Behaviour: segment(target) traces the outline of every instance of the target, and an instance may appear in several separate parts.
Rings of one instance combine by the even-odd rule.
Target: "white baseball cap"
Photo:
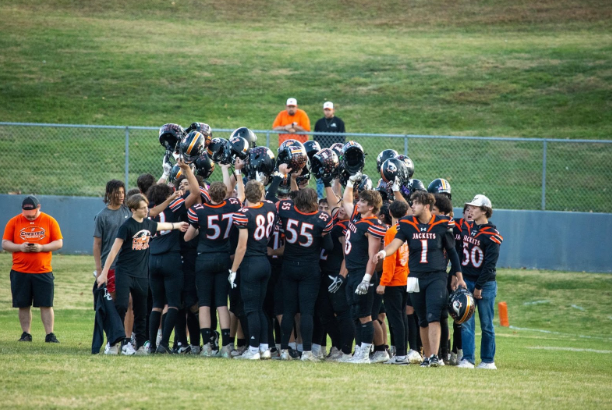
[[[475,196],[471,202],[466,203],[466,205],[474,206],[479,207],[484,206],[492,209],[492,205],[490,199],[484,195],[479,194]]]
[[[297,106],[297,100],[294,98],[288,98],[286,104],[288,106]]]
[[[323,104],[323,109],[334,109],[334,105],[333,102],[328,101]]]

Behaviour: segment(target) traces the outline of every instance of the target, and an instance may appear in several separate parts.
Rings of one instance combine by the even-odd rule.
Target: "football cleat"
[[[246,349],[246,346],[240,346],[235,349],[232,349],[231,354],[232,357],[236,357],[242,355]]]
[[[234,359],[243,360],[260,360],[261,358],[259,351],[253,352],[249,349],[246,349],[242,355],[234,357]]]
[[[280,359],[283,360],[293,360],[293,357],[289,354],[289,350],[287,349],[282,349],[280,356]]]
[[[330,361],[338,361],[343,355],[342,351],[336,348],[337,347],[332,347],[332,348],[329,354],[326,358],[325,360]]]
[[[376,351],[372,356],[370,359],[371,363],[382,363],[386,362],[391,359],[386,351]]]
[[[423,360],[423,359],[419,352],[418,352],[414,350],[410,350],[407,357],[408,361],[412,364],[420,364]]]
[[[202,346],[200,354],[203,357],[213,357],[213,350],[210,343],[206,343],[206,344]]]
[[[349,354],[345,354],[343,352],[341,357],[337,359],[337,362],[342,363],[349,363],[352,359],[354,357]]]
[[[263,360],[270,360],[271,358],[271,354],[270,349],[266,349],[265,351],[260,351],[260,359]]]
[[[136,352],[131,343],[130,344],[129,342],[122,346],[121,351],[122,355],[134,355]]]
[[[420,367],[430,367],[430,365],[429,358],[425,357],[427,358],[424,358],[420,365]]]
[[[350,363],[355,364],[370,364],[371,362],[369,356],[369,351],[366,349],[359,349],[354,355],[350,362]]]
[[[234,353],[233,345],[229,344],[227,346],[223,346],[221,350],[220,351],[220,356],[223,358],[231,358],[232,356],[233,351]]]
[[[138,348],[135,353],[136,356],[141,356],[150,355],[151,352],[150,352],[149,348],[143,345]]]
[[[156,349],[155,353],[158,354],[173,354],[172,350],[167,346],[162,346],[164,345],[159,344]]]
[[[189,353],[193,355],[199,355],[201,351],[201,347],[199,346],[193,345],[189,346],[191,347]]]
[[[458,354],[456,353],[451,353],[450,356],[449,365],[456,366],[458,365]]]
[[[435,355],[431,355],[429,359],[429,367],[439,367],[441,366],[440,362],[442,362],[442,360],[438,358],[438,356],[434,354]]]
[[[305,361],[318,362],[320,359],[313,354],[312,351],[304,351],[302,354],[300,361]]]

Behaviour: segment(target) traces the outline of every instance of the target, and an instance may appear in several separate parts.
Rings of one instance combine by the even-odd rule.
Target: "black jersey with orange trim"
[[[307,213],[301,212],[297,208],[292,200],[282,200],[277,203],[278,215],[285,238],[285,248],[283,256],[283,260],[294,261],[300,261],[311,262],[316,265],[319,260],[322,247],[323,236],[329,233],[333,229],[332,219],[328,214],[318,211]]]
[[[179,230],[165,230],[155,232],[150,243],[150,254],[153,255],[163,254],[169,252],[180,251],[180,237],[181,235]],[[161,223],[173,223],[181,221],[181,216],[185,210],[185,199],[180,197],[171,202],[169,206],[152,219],[156,222]],[[148,206],[151,208],[155,206],[153,203]]]
[[[197,204],[190,208],[188,212],[189,222],[193,227],[199,230],[198,239],[198,253],[205,253],[230,252],[230,245],[229,240],[233,217],[234,213],[241,208],[241,202],[236,198],[229,198],[216,205],[207,203],[201,204]]]
[[[263,200],[259,205],[244,207],[235,212],[233,218],[233,223],[239,230],[244,229],[248,229],[248,235],[247,248],[245,253],[245,257],[250,256],[267,256],[267,251],[268,243],[273,231],[277,213],[276,207],[271,201]]]
[[[285,238],[281,228],[281,224],[278,219],[274,226],[269,242],[268,247],[274,250],[281,248],[284,244]],[[273,255],[268,257],[271,264],[275,267],[282,265],[282,261],[283,259],[282,255]]]
[[[463,245],[462,240],[462,233],[463,227],[469,223],[466,219],[462,218],[458,219],[455,219],[455,225],[453,228],[453,232],[455,240],[455,247],[457,251],[458,254],[461,255]]]
[[[463,274],[464,278],[476,283],[476,288],[481,289],[486,282],[496,280],[496,265],[499,255],[500,246],[503,241],[503,238],[492,223],[477,225],[473,221],[464,223],[461,231],[462,251],[461,261]]]
[[[345,231],[345,256],[346,268],[350,271],[361,271],[365,272],[366,267],[369,260],[369,245],[368,236],[371,235],[382,241],[386,232],[387,228],[378,218],[374,216],[362,218],[355,208]]]
[[[408,216],[399,220],[399,227],[395,239],[408,242],[409,252],[409,270],[412,277],[422,277],[426,273],[445,271],[448,263],[445,250],[449,253],[453,252],[457,264],[454,235],[453,234],[454,221],[447,216],[437,215],[433,215],[428,223],[421,223],[416,216]],[[459,266],[453,266],[453,272],[458,268],[460,272]]]
[[[348,220],[339,220],[334,224],[330,234],[332,239],[333,247],[332,251],[327,251],[323,250],[321,253],[320,263],[321,271],[327,274],[332,274],[336,275],[339,274],[344,257],[344,245],[339,241],[345,236],[345,232],[347,228]]]

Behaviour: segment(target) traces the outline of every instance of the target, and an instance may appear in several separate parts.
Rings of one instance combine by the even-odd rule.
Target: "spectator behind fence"
[[[63,245],[63,238],[57,221],[52,217],[40,211],[40,203],[35,196],[27,196],[22,203],[22,213],[10,219],[5,228],[1,247],[6,251],[12,253],[13,264],[10,273],[10,277],[13,307],[19,309],[19,319],[23,332],[19,341],[26,342],[32,342],[31,329],[31,306],[40,307],[41,317],[46,334],[45,343],[59,343],[53,332],[54,320],[53,302],[54,298],[54,277],[51,266],[52,252],[61,249]]]
[[[318,120],[315,125],[314,132],[339,133],[345,134],[345,125],[342,119],[335,117],[334,103],[329,101],[324,103],[323,107],[324,117]],[[320,143],[321,148],[328,148],[335,143],[345,143],[345,139],[344,135],[333,136],[329,135],[318,135],[314,134],[314,140]]]
[[[285,131],[289,133],[279,134],[279,145],[287,139],[294,139],[303,143],[308,140],[308,135],[296,135],[295,132],[308,132],[311,130],[309,118],[305,111],[297,108],[297,100],[294,98],[288,98],[286,105],[286,110],[280,112],[277,116],[273,124],[273,130],[278,131]]]

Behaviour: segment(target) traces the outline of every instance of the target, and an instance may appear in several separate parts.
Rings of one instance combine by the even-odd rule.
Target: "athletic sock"
[[[258,353],[259,351],[259,346],[253,347],[255,346],[249,346],[249,351],[253,353]]]
[[[205,344],[209,343],[212,332],[211,328],[202,328],[204,329],[200,329],[200,331],[202,338],[204,344]]]
[[[355,323],[355,344],[356,346],[361,344],[362,342],[362,327],[360,322],[358,319],[354,321]]]
[[[230,336],[230,329],[221,329],[222,341],[222,346],[226,346],[230,344],[233,341],[231,337]]]
[[[412,350],[419,351],[417,339],[418,337],[418,329],[415,320],[415,314],[410,314],[412,315],[408,315],[408,330],[407,328],[408,334],[409,348]]]
[[[371,345],[373,341],[374,333],[374,328],[371,320],[369,322],[361,324],[360,329],[361,327],[361,344],[367,344]]]
[[[184,309],[180,309],[179,313],[175,322],[175,332],[174,343],[176,346],[179,342],[183,346],[187,346],[186,323],[186,313]],[[162,316],[162,325],[164,320]]]
[[[200,346],[200,333],[198,313],[189,311],[187,313],[187,326],[189,333],[190,344],[193,346]]]
[[[165,318],[162,334],[162,339],[160,343],[166,347],[168,346],[170,337],[174,328],[178,314],[178,309],[169,308]]]
[[[150,322],[149,333],[149,337],[150,347],[154,350],[157,346],[156,341],[157,335],[157,331],[159,327],[162,314],[162,311],[156,311],[152,310],[150,315],[149,324]]]
[[[291,342],[287,345],[290,345],[288,346],[294,350],[297,350],[297,343],[295,342]]]
[[[259,347],[259,351],[262,352],[264,352],[269,349],[269,344],[267,343],[260,343]]]
[[[246,339],[242,338],[238,338],[237,341],[237,346],[238,348],[246,346]]]
[[[381,351],[385,351],[386,349],[386,345],[382,344],[384,345],[379,345],[375,346],[375,352]]]

